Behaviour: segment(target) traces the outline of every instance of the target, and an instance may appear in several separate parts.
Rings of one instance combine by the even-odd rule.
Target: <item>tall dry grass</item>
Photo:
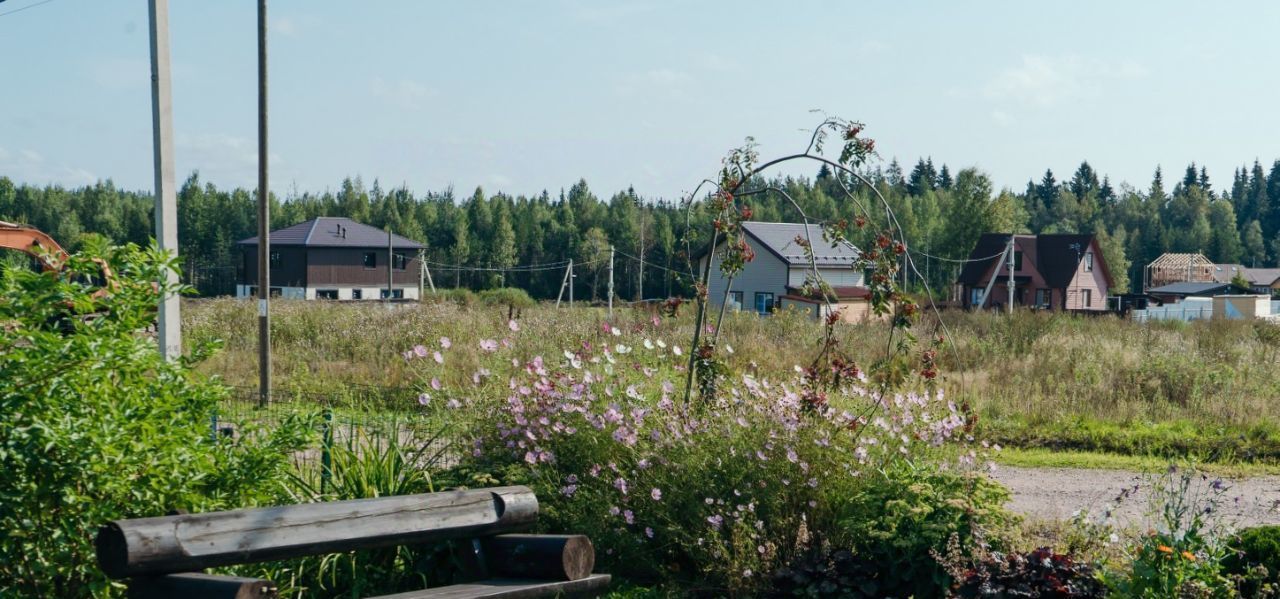
[[[1247,321],[1202,321],[1190,323],[1135,323],[1112,317],[1087,317],[1030,311],[1013,314],[946,312],[942,315],[954,342],[941,354],[944,387],[952,396],[975,404],[988,426],[1012,439],[1032,428],[1064,436],[1091,423],[1113,423],[1118,431],[1137,426],[1179,423],[1167,436],[1218,431],[1222,435],[1273,434],[1280,419],[1280,352]],[[501,340],[507,331],[507,308],[443,303],[383,305],[292,301],[274,302],[272,320],[274,381],[281,388],[321,393],[354,385],[401,387],[417,385],[400,354],[416,345],[449,336],[460,348],[451,358],[449,375],[464,379],[479,367],[479,339]],[[804,315],[783,313],[767,318],[741,313],[726,315],[722,339],[734,352],[727,357],[735,371],[780,378],[813,358],[822,331]],[[256,317],[251,302],[221,299],[188,301],[183,315],[187,343],[222,339],[226,348],[200,367],[234,385],[254,386],[257,380]],[[520,354],[553,356],[576,344],[609,342],[600,331],[607,314],[600,308],[559,309],[545,304],[524,311],[519,323],[526,333]],[[851,325],[839,329],[840,346],[865,364],[884,352],[886,328],[881,325]],[[667,342],[687,345],[692,325],[691,314],[664,320],[658,332]],[[619,308],[612,323],[623,328],[652,319],[652,312]],[[939,331],[935,318],[926,318],[917,327],[916,334],[924,338]]]

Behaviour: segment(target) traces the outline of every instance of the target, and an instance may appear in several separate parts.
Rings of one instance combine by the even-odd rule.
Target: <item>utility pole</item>
[[[557,298],[556,307],[559,308],[565,291],[565,287],[569,284],[573,261],[570,259],[563,278],[561,287]]]
[[[614,278],[614,268],[615,248],[611,244],[610,249],[609,274],[608,289],[608,315],[611,320],[613,317]]]
[[[638,250],[639,267],[638,268],[638,282],[635,300],[640,301],[644,300],[644,292],[643,287],[645,262],[644,264],[645,246],[645,213],[643,205],[641,207],[640,243]]]
[[[574,264],[571,259],[568,267],[569,297],[569,306],[572,310],[574,303],[574,279],[576,279],[576,274],[574,271]]]
[[[167,0],[150,0],[149,7],[153,131],[155,214],[155,236],[159,249],[177,256],[179,248],[178,243],[173,134]],[[161,356],[173,361],[182,353],[181,336],[180,299],[176,294],[166,293],[160,300],[158,308],[158,343]],[[162,274],[164,287],[178,284],[177,273],[167,269]]]
[[[258,246],[259,380],[259,405],[265,407],[271,400],[271,362],[269,300],[270,279],[269,272],[270,262],[268,163],[267,56],[266,35],[267,31],[266,0],[258,0],[258,164],[259,168],[258,195]]]
[[[1016,235],[1011,233],[1009,242],[1008,257],[1008,314],[1012,315],[1015,293],[1015,278],[1014,273],[1016,248],[1015,243]]]
[[[389,306],[392,299],[394,286],[393,277],[393,271],[395,258],[391,228],[388,225],[387,234],[388,260],[387,263],[387,284],[386,301]]]

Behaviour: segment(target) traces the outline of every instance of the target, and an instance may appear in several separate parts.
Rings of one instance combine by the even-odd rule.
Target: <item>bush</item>
[[[992,554],[978,563],[957,586],[956,594],[963,598],[1002,597],[1035,597],[1068,599],[1073,598],[1093,598],[1105,596],[1105,588],[1089,565],[1077,562],[1069,556],[1055,553],[1048,548],[1040,548],[1028,553]]]
[[[273,502],[279,499],[289,469],[288,454],[305,442],[305,423],[293,418],[267,432],[243,431],[239,441],[213,438],[209,429],[210,414],[226,388],[193,374],[190,367],[205,351],[171,362],[160,357],[153,339],[140,333],[154,322],[158,293],[179,289],[153,286],[175,264],[156,249],[96,247],[70,259],[66,275],[6,270],[0,289],[0,473],[0,596],[64,597],[111,596],[123,590],[103,577],[95,562],[93,539],[97,527],[112,519],[162,515],[174,509],[202,511]],[[93,298],[95,288],[79,284],[96,270],[92,256],[105,256],[119,279],[119,287],[103,298]]]
[[[1224,572],[1236,579],[1241,594],[1246,597],[1266,597],[1280,595],[1280,526],[1262,526],[1240,530],[1228,543],[1230,551],[1222,562]]]
[[[480,301],[487,305],[494,306],[507,306],[516,309],[523,309],[535,306],[537,302],[532,299],[526,291],[519,288],[505,287],[503,288],[490,289],[482,291],[478,294]]]
[[[463,306],[470,306],[477,302],[477,295],[472,291],[465,288],[448,288],[446,289],[439,289],[435,292],[428,295],[426,299],[442,302],[451,302]]]
[[[942,596],[953,583],[951,576],[937,558],[945,552],[971,554],[977,544],[990,542],[999,545],[1017,519],[1002,506],[1009,498],[1008,491],[987,477],[944,470],[926,462],[919,465],[903,461],[865,480],[840,508],[841,533],[859,559],[870,563],[878,574],[878,592],[893,596]],[[947,548],[952,537],[960,543],[959,548]]]

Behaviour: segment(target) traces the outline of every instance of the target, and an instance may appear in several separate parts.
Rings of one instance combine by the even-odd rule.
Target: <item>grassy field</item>
[[[1269,326],[1240,321],[1138,324],[1113,318],[1025,312],[1012,316],[947,312],[941,317],[953,340],[940,356],[944,386],[953,399],[970,401],[979,410],[981,430],[994,442],[1031,451],[1009,458],[1045,465],[1116,464],[1115,459],[1080,459],[1081,455],[1189,457],[1220,464],[1250,464],[1250,471],[1280,463],[1280,349],[1254,327]],[[281,393],[303,397],[331,397],[390,387],[390,397],[413,401],[412,389],[420,385],[400,354],[416,345],[447,336],[465,342],[451,364],[450,376],[467,377],[479,362],[475,339],[501,338],[507,326],[507,308],[437,303],[395,305],[276,301],[272,312],[274,382]],[[728,360],[743,371],[778,378],[812,359],[821,332],[815,323],[792,313],[762,319],[748,313],[727,316],[722,339],[734,350]],[[189,345],[220,339],[225,348],[201,365],[201,370],[237,387],[257,385],[256,318],[251,302],[221,299],[189,301],[184,308],[185,339]],[[544,305],[526,311],[518,320],[525,331],[537,331],[541,342],[521,345],[522,353],[556,355],[571,344],[600,342],[607,312],[598,308],[557,309]],[[841,346],[865,364],[884,352],[884,326],[859,325],[840,328]],[[665,319],[658,331],[671,343],[688,345],[693,316],[686,312],[676,319]],[[625,327],[653,318],[648,310],[619,309],[612,324]],[[941,332],[937,318],[925,318],[918,326],[918,336]]]

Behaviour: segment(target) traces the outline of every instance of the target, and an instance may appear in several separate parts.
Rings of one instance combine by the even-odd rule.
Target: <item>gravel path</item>
[[[1100,513],[1113,505],[1122,489],[1140,485],[1137,494],[1121,502],[1115,513],[1119,522],[1147,526],[1144,517],[1148,507],[1148,479],[1140,473],[1126,471],[1058,468],[1028,468],[1001,466],[993,476],[1012,491],[1011,509],[1028,516],[1045,519],[1068,519],[1078,510]],[[1222,511],[1225,523],[1240,527],[1280,523],[1280,476],[1262,476],[1238,480],[1224,480],[1229,487]]]

